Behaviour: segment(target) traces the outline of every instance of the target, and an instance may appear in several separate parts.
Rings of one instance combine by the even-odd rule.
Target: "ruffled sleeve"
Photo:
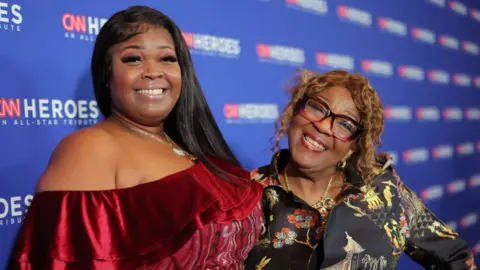
[[[134,269],[151,263],[160,261],[173,254],[188,240],[195,231],[212,222],[224,223],[245,218],[251,213],[261,197],[262,186],[254,182],[244,181],[244,187],[240,188],[212,174],[200,161],[191,168],[156,181],[129,188],[103,191],[52,191],[38,193],[34,198],[26,216],[11,257],[11,269]],[[241,179],[248,179],[249,173],[226,163],[219,163],[223,169]]]

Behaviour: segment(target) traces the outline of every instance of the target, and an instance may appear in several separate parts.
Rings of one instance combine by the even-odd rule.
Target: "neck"
[[[287,175],[289,182],[290,188],[293,184],[296,190],[306,195],[316,193],[325,190],[330,180],[335,181],[331,178],[335,176],[336,172],[336,168],[332,167],[319,171],[314,171],[300,168],[292,159],[285,169],[287,170]]]
[[[141,125],[131,120],[114,110],[112,110],[112,114],[109,118],[110,121],[115,122],[115,123],[125,127],[131,127],[142,130],[142,131],[150,133],[152,135],[157,136],[161,138],[163,138],[164,128],[163,121],[160,125],[156,126],[147,126]]]

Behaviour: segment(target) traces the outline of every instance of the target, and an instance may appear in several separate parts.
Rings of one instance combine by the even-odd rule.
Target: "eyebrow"
[[[359,117],[351,111],[350,110],[346,110],[345,112],[347,115],[348,116],[354,120],[358,122],[360,120],[357,120]],[[318,95],[318,98],[322,101],[326,103],[330,102],[330,99],[321,95]]]
[[[130,45],[123,47],[121,51],[122,52],[128,49],[145,49],[145,46],[137,45]],[[162,46],[157,46],[156,49],[164,50],[165,49],[170,49],[174,50],[173,49],[171,46],[167,45],[160,45]]]

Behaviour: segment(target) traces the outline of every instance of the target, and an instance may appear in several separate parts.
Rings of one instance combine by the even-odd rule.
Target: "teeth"
[[[325,149],[325,147],[317,142],[311,138],[307,136],[304,136],[304,140],[308,143],[307,144],[313,148],[317,149],[315,150],[324,151]]]
[[[156,89],[141,89],[136,91],[140,93],[142,94],[151,95],[161,95],[163,93],[164,89],[160,88]]]

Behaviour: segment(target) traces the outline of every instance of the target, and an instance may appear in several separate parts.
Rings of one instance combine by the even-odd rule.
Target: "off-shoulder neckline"
[[[174,178],[180,174],[189,173],[194,171],[204,166],[201,161],[197,161],[195,164],[189,167],[171,174],[165,176],[158,179],[128,187],[107,189],[91,190],[87,189],[81,190],[47,190],[36,192],[35,196],[46,194],[99,194],[120,193],[127,192],[136,190],[141,189],[149,188],[153,186],[157,185],[161,183],[164,183],[173,178]]]

